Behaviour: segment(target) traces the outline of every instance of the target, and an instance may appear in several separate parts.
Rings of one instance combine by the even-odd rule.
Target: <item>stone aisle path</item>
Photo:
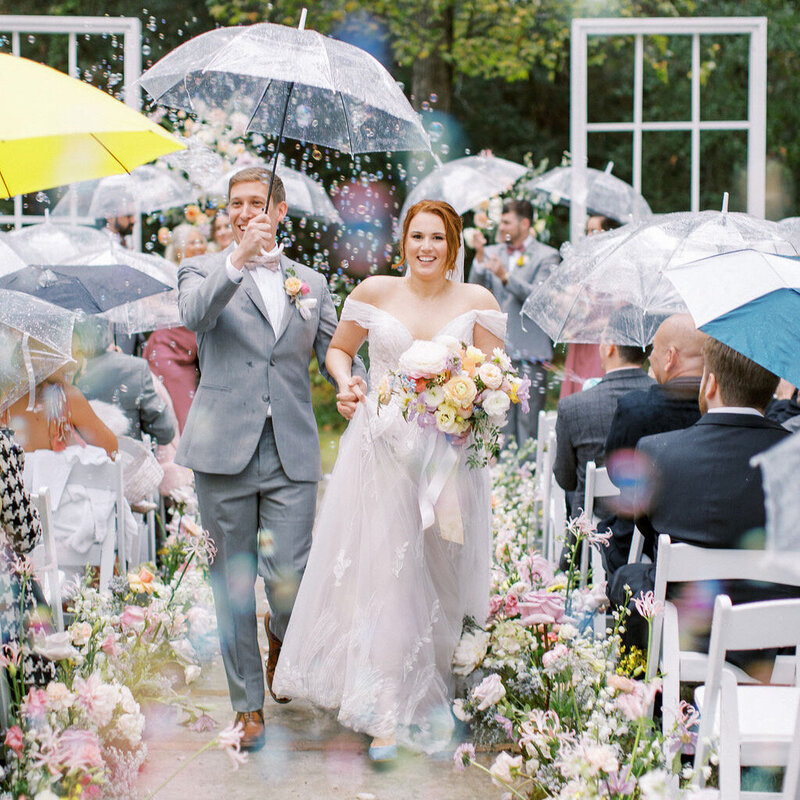
[[[487,775],[474,767],[460,773],[455,771],[450,753],[438,759],[409,753],[402,754],[395,769],[377,772],[366,758],[367,738],[344,729],[330,716],[299,700],[279,707],[268,696],[265,708],[267,742],[264,750],[250,755],[248,763],[233,771],[228,757],[219,750],[209,750],[192,762],[155,796],[159,800],[204,800],[211,797],[232,800],[263,798],[271,800],[314,800],[326,798],[342,800],[498,800],[502,792],[492,785]],[[148,716],[148,758],[141,774],[138,786],[142,800],[187,761],[213,736],[213,732],[196,733],[178,724],[175,712]],[[192,700],[208,709],[208,713],[223,727],[233,720],[221,661],[218,657],[206,674],[193,685]],[[492,758],[485,754],[480,760],[488,766]],[[264,646],[263,625],[259,624]]]

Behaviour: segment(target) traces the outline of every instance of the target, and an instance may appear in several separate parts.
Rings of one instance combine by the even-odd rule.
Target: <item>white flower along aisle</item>
[[[468,725],[473,743],[461,744],[454,757],[458,769],[471,765],[487,771],[508,797],[536,800],[543,798],[607,798],[611,800],[664,800],[717,795],[712,789],[702,791],[690,785],[693,771],[682,763],[681,754],[692,754],[697,713],[683,702],[678,712],[676,729],[666,737],[651,719],[651,707],[661,682],[644,682],[645,664],[641,651],[625,652],[619,641],[626,614],[614,613],[614,626],[603,641],[593,638],[593,614],[602,611],[605,596],[589,589],[578,590],[575,572],[554,574],[550,562],[526,548],[527,532],[534,522],[533,442],[521,450],[507,449],[493,468],[493,491],[495,548],[490,616],[483,628],[469,620],[454,658],[454,670],[462,685],[453,713]],[[603,546],[604,535],[596,533],[582,518],[569,524],[578,541],[587,539],[595,546]],[[488,769],[476,759],[475,746],[505,746]],[[651,597],[637,601],[638,611],[650,619],[656,610]]]
[[[5,761],[0,782],[0,797],[38,800],[134,797],[134,784],[146,754],[144,708],[160,702],[177,706],[196,730],[215,728],[215,722],[192,707],[187,699],[188,687],[216,651],[216,624],[207,572],[208,558],[213,558],[214,546],[198,524],[196,502],[190,490],[176,497],[157,571],[153,565],[143,565],[138,572],[113,578],[109,592],[101,593],[82,581],[70,605],[74,620],[63,633],[45,633],[37,620],[28,618],[22,647],[5,645],[0,656],[0,664],[7,670],[11,697],[11,716],[4,740]],[[21,660],[34,652],[55,662],[55,677],[43,689],[26,686],[22,679]],[[208,744],[224,745],[236,764],[243,759],[238,746],[239,734],[224,730]],[[19,561],[15,566],[23,581],[30,580],[30,564]]]

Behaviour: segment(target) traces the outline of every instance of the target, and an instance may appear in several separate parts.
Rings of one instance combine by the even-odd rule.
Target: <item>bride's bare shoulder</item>
[[[402,278],[380,275],[382,276],[371,276],[362,281],[353,291],[349,296],[356,300],[378,306],[382,305],[386,297],[396,291],[399,282]]]
[[[493,294],[487,289],[481,285],[470,283],[464,283],[458,285],[460,295],[471,309],[480,310],[500,310],[499,304]]]

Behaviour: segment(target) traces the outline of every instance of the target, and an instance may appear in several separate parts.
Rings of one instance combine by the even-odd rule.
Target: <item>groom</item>
[[[258,749],[264,744],[264,683],[257,634],[255,584],[258,573],[264,578],[270,612],[264,618],[268,642],[267,685],[276,702],[289,702],[272,694],[272,678],[310,546],[321,467],[319,439],[311,402],[309,363],[314,352],[325,377],[325,355],[338,319],[323,275],[288,259],[276,244],[276,229],[288,211],[283,184],[276,175],[268,209],[267,200],[270,173],[259,166],[241,170],[230,179],[228,211],[235,241],[221,253],[185,259],[178,272],[180,314],[185,326],[197,333],[201,377],[175,460],[194,470],[201,520],[218,547],[211,574],[223,660],[236,720],[244,725],[243,748]],[[363,364],[357,362],[351,384],[339,387],[339,404],[354,410],[358,395],[365,386]]]

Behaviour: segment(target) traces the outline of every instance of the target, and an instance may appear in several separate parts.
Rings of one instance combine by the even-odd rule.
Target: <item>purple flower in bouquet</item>
[[[507,736],[509,740],[513,739],[513,725],[512,721],[500,713],[496,713],[494,716],[494,721],[500,725]]]
[[[516,389],[516,396],[524,413],[528,414],[530,409],[529,405],[531,381],[529,377],[524,377],[520,379]]]
[[[538,624],[546,624],[559,622],[564,615],[565,605],[564,597],[562,595],[544,590],[537,590],[526,593],[519,604],[521,617],[520,621],[522,625],[527,626]]]

